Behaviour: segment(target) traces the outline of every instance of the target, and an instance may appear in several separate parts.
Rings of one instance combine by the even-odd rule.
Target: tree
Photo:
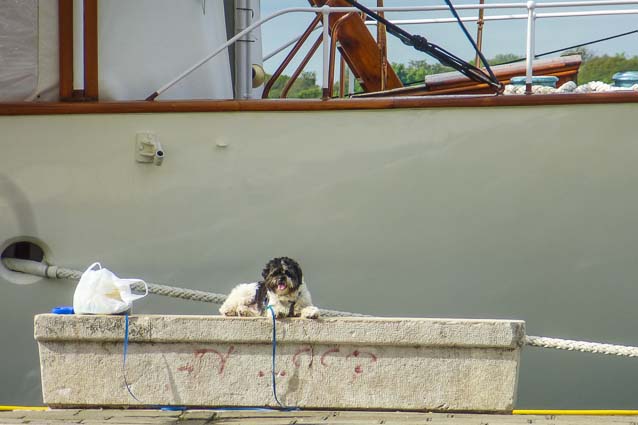
[[[638,70],[638,56],[628,58],[623,54],[597,56],[583,46],[565,53],[565,55],[574,54],[580,54],[583,60],[579,71],[578,84],[584,84],[591,81],[600,81],[611,83],[613,74],[617,72],[633,70]],[[392,67],[397,75],[404,85],[423,83],[426,75],[437,74],[453,70],[438,63],[431,64],[424,60],[412,60],[407,63],[393,63]],[[316,72],[306,71],[301,74],[288,93],[288,98],[321,98],[322,91],[316,82]],[[269,97],[274,98],[279,97],[286,83],[290,80],[290,76],[282,75],[272,88]],[[509,53],[497,55],[488,61],[492,65],[500,64],[518,59],[517,55]],[[338,97],[339,81],[335,81],[333,95]],[[359,84],[355,81],[355,93],[363,92]],[[348,73],[346,74],[346,88],[347,84]]]
[[[496,65],[513,62],[520,60],[518,59],[524,60],[517,55],[510,53],[506,53],[508,54],[498,54],[491,59],[488,59],[489,64],[492,65]]]
[[[451,71],[452,69],[444,66],[439,63],[430,64],[425,60],[412,60],[407,63],[409,64],[396,63],[392,63],[392,67],[397,75],[404,85],[408,85],[418,83],[423,83],[426,75],[438,74],[439,73]]]
[[[287,95],[288,98],[316,98],[321,97],[321,90],[316,83],[316,73],[313,71],[303,71],[300,75],[295,82],[294,82]],[[286,84],[287,84],[291,77],[286,75],[281,75],[272,87],[269,93],[269,98],[279,98]],[[270,79],[272,75],[267,75],[266,80]]]
[[[638,70],[638,56],[627,58],[623,53],[612,56],[605,55],[601,56],[594,56],[583,62],[579,70],[578,81],[579,84],[584,84],[591,81],[602,81],[608,83],[613,83],[612,76],[617,72],[634,70]]]

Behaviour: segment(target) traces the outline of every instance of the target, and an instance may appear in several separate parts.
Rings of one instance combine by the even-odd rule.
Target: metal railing
[[[509,3],[465,5],[454,6],[458,10],[525,9],[526,13],[520,14],[485,16],[481,19],[485,21],[527,19],[526,66],[526,86],[531,87],[533,72],[533,61],[535,54],[535,28],[537,19],[551,18],[597,16],[606,15],[625,15],[638,14],[638,9],[598,10],[570,12],[537,13],[538,9],[582,7],[594,7],[618,5],[638,5],[638,0],[610,0],[540,3],[530,0],[525,3]],[[146,100],[152,100],[232,45],[237,41],[259,27],[276,18],[290,13],[304,13],[321,14],[322,20],[323,42],[322,40],[323,62],[322,89],[327,91],[329,84],[330,49],[329,32],[329,14],[335,13],[360,12],[356,7],[337,7],[323,6],[321,7],[299,7],[282,9],[253,23],[228,40],[214,51],[190,67],[149,96]],[[447,6],[398,6],[394,7],[371,7],[368,9],[379,12],[411,12],[444,11],[449,10]],[[430,19],[398,20],[390,21],[399,25],[418,24],[447,23],[456,22],[454,18],[434,18]],[[270,58],[298,40],[294,39],[265,57]],[[462,21],[476,21],[479,17],[463,17]]]

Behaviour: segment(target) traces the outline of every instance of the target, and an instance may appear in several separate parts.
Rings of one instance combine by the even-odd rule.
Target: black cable
[[[468,31],[450,0],[445,0],[446,4],[447,4],[462,30],[473,47],[475,51],[481,60],[489,74],[492,80],[498,81],[491,69],[488,62],[474,40],[471,36]]]
[[[603,38],[592,41],[571,46],[556,50],[550,51],[535,55],[534,58],[537,58],[560,52],[568,50],[593,44],[633,34],[638,33],[638,29],[627,32]],[[524,60],[527,58],[519,58],[517,59],[501,63],[501,65],[509,64],[519,62]]]
[[[438,60],[442,64],[453,68],[474,81],[492,86],[499,94],[503,88],[502,84],[495,77],[487,75],[480,69],[472,65],[437,45],[428,41],[425,37],[411,34],[392,23],[366,7],[353,0],[344,0],[352,6],[357,8],[376,21],[385,25],[387,32],[400,39],[403,43],[412,47],[419,51],[426,53]]]
[[[638,29],[606,37],[588,42],[575,45],[542,53],[534,56],[536,58],[537,58],[564,51],[597,43],[633,34],[638,33]],[[519,62],[525,60],[525,58],[520,58],[509,61],[500,63],[497,65],[505,65],[514,63]],[[424,83],[420,80],[415,80],[417,81],[403,82],[404,86],[409,86]],[[352,93],[355,94],[360,94],[365,93],[364,91]],[[483,60],[482,56],[480,60]],[[484,61],[483,63],[488,64]]]

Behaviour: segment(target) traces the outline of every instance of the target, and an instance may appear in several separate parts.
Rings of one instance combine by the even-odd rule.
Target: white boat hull
[[[120,276],[225,293],[237,283],[258,280],[263,264],[274,256],[288,255],[300,260],[317,306],[386,316],[508,318],[527,320],[528,333],[638,345],[634,329],[638,241],[638,146],[633,125],[638,109],[636,103],[526,107],[443,108],[352,111],[169,113],[17,116],[1,116],[2,152],[0,156],[0,249],[17,240],[31,240],[43,246],[48,263],[81,270],[97,260]],[[615,404],[601,407],[629,408],[638,389],[638,370],[628,361],[568,353],[559,354],[528,349],[523,353],[518,407],[585,407],[612,391]],[[16,388],[0,387],[0,401],[9,404],[37,403],[40,398],[37,352],[32,337],[33,315],[72,301],[73,284],[40,280],[30,285],[16,285],[25,278],[2,269],[4,356],[13,362],[1,372],[3,382],[15,382]],[[217,306],[148,297],[134,307],[138,313],[216,314]],[[155,132],[166,151],[162,166],[134,162],[135,137],[138,132]]]

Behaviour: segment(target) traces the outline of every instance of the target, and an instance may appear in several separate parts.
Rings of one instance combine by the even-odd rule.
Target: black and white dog
[[[290,317],[315,318],[319,317],[319,309],[312,305],[311,296],[304,281],[301,268],[295,260],[287,257],[277,257],[268,262],[262,272],[262,280],[258,282],[240,284],[233,289],[219,311],[226,316],[264,316],[268,305],[272,306],[277,318]]]

